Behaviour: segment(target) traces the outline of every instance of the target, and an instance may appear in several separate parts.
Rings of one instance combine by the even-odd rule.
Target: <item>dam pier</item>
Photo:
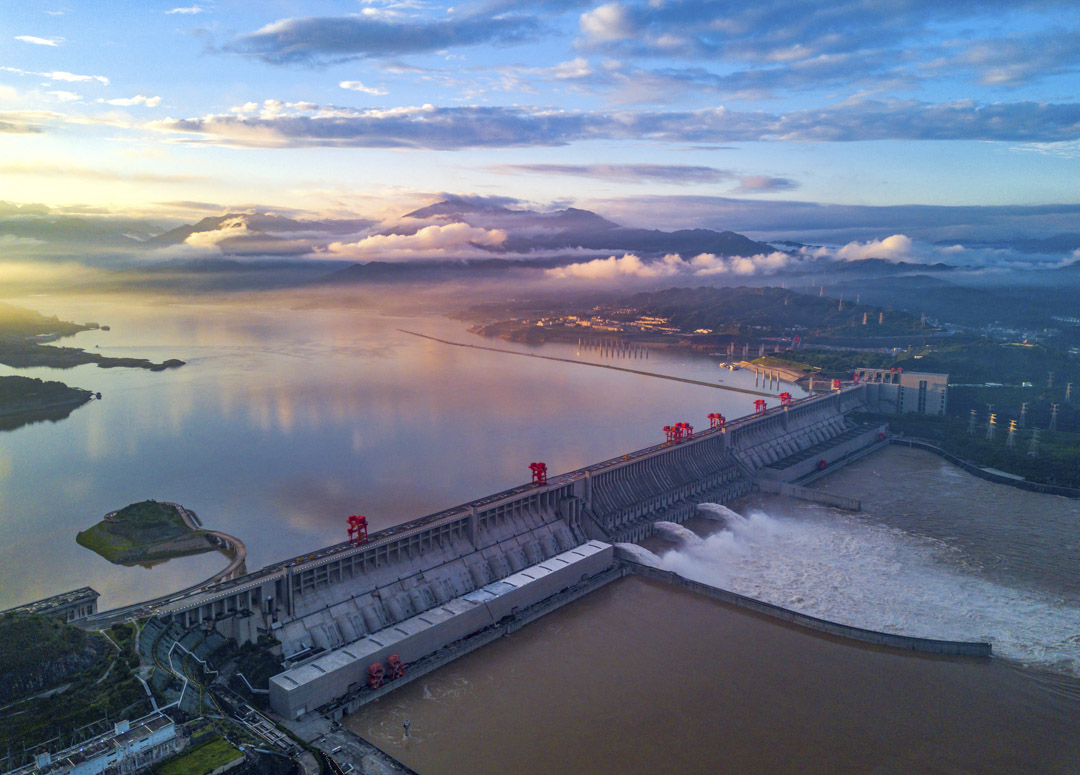
[[[723,503],[744,496],[765,480],[769,490],[834,465],[885,438],[885,428],[856,425],[848,414],[874,405],[874,385],[857,383],[767,409],[762,403],[752,415],[528,485],[523,485],[374,533],[363,543],[344,542],[233,578],[83,618],[85,626],[100,626],[123,618],[154,617],[168,638],[179,639],[196,627],[244,643],[268,634],[279,640],[284,670],[269,680],[269,699],[272,710],[288,722],[310,716],[339,718],[407,680],[631,571],[616,555],[616,544],[639,541],[651,535],[657,522],[682,523],[695,515],[700,502]]]

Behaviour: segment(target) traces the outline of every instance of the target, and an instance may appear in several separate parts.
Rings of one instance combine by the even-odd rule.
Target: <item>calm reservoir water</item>
[[[226,560],[216,553],[169,561],[152,569],[116,567],[75,543],[75,535],[112,510],[145,498],[177,501],[194,510],[208,527],[236,535],[247,544],[249,569],[343,540],[347,515],[364,513],[376,530],[528,481],[530,461],[543,460],[555,474],[662,441],[661,426],[681,421],[705,427],[709,411],[735,416],[751,413],[753,396],[599,369],[444,345],[398,332],[400,327],[448,339],[594,361],[752,387],[754,374],[717,369],[717,358],[651,350],[648,360],[621,358],[558,343],[531,348],[467,334],[465,324],[434,315],[407,317],[383,315],[373,309],[295,309],[279,299],[263,298],[249,305],[114,302],[43,297],[11,301],[63,319],[111,325],[111,331],[88,331],[59,342],[108,355],[187,361],[181,369],[155,373],[136,369],[0,369],[0,373],[37,376],[104,393],[58,423],[38,423],[0,434],[0,608],[86,585],[101,591],[103,609],[195,584],[221,567]]]

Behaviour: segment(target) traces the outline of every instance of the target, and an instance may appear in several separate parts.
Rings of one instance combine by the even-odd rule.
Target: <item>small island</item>
[[[150,565],[176,557],[212,551],[218,548],[210,539],[212,532],[201,529],[194,514],[176,504],[148,500],[133,504],[108,514],[97,524],[77,534],[77,542],[115,564],[128,565]]]

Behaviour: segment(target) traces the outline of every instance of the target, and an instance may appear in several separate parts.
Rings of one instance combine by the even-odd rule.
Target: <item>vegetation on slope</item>
[[[205,775],[226,764],[242,756],[242,752],[222,737],[215,737],[207,742],[184,752],[180,755],[167,761],[155,769],[156,775]]]
[[[54,617],[24,613],[11,613],[0,616],[0,706],[21,698],[59,686],[75,674],[98,662],[110,647],[103,639],[67,624]]]
[[[108,632],[122,649],[118,651],[102,635],[86,632],[53,617],[27,614],[11,614],[0,617],[0,703],[0,761],[9,754],[17,757],[24,751],[46,742],[52,751],[107,729],[116,719],[141,717],[152,709],[143,687],[133,673],[140,661],[131,648],[131,634],[120,632],[131,625],[119,625]]]
[[[211,546],[198,544],[188,549],[164,549],[162,545],[187,536],[202,536],[204,531],[189,528],[174,505],[149,500],[130,505],[107,516],[102,521],[88,529],[77,534],[76,540],[80,545],[92,550],[111,562],[128,564],[210,550]]]

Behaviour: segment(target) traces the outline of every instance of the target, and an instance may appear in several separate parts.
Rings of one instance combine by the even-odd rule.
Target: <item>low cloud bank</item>
[[[446,225],[428,225],[411,234],[384,234],[368,236],[356,242],[332,242],[326,250],[336,256],[368,260],[406,260],[411,258],[476,256],[477,251],[499,247],[507,238],[507,233],[500,229],[487,229],[463,223],[453,223]]]
[[[544,275],[553,280],[595,282],[629,280],[645,281],[672,278],[714,278],[726,276],[740,277],[775,274],[783,270],[793,271],[821,269],[821,262],[855,262],[876,259],[890,262],[928,265],[941,263],[957,267],[1010,269],[1055,268],[1080,260],[1080,250],[1057,256],[1022,254],[1010,249],[994,248],[968,248],[961,245],[937,245],[915,241],[903,234],[895,234],[878,240],[854,241],[838,246],[803,247],[789,252],[778,251],[747,256],[718,256],[706,253],[686,258],[678,254],[669,254],[660,259],[647,260],[633,253],[584,261],[546,270]]]

